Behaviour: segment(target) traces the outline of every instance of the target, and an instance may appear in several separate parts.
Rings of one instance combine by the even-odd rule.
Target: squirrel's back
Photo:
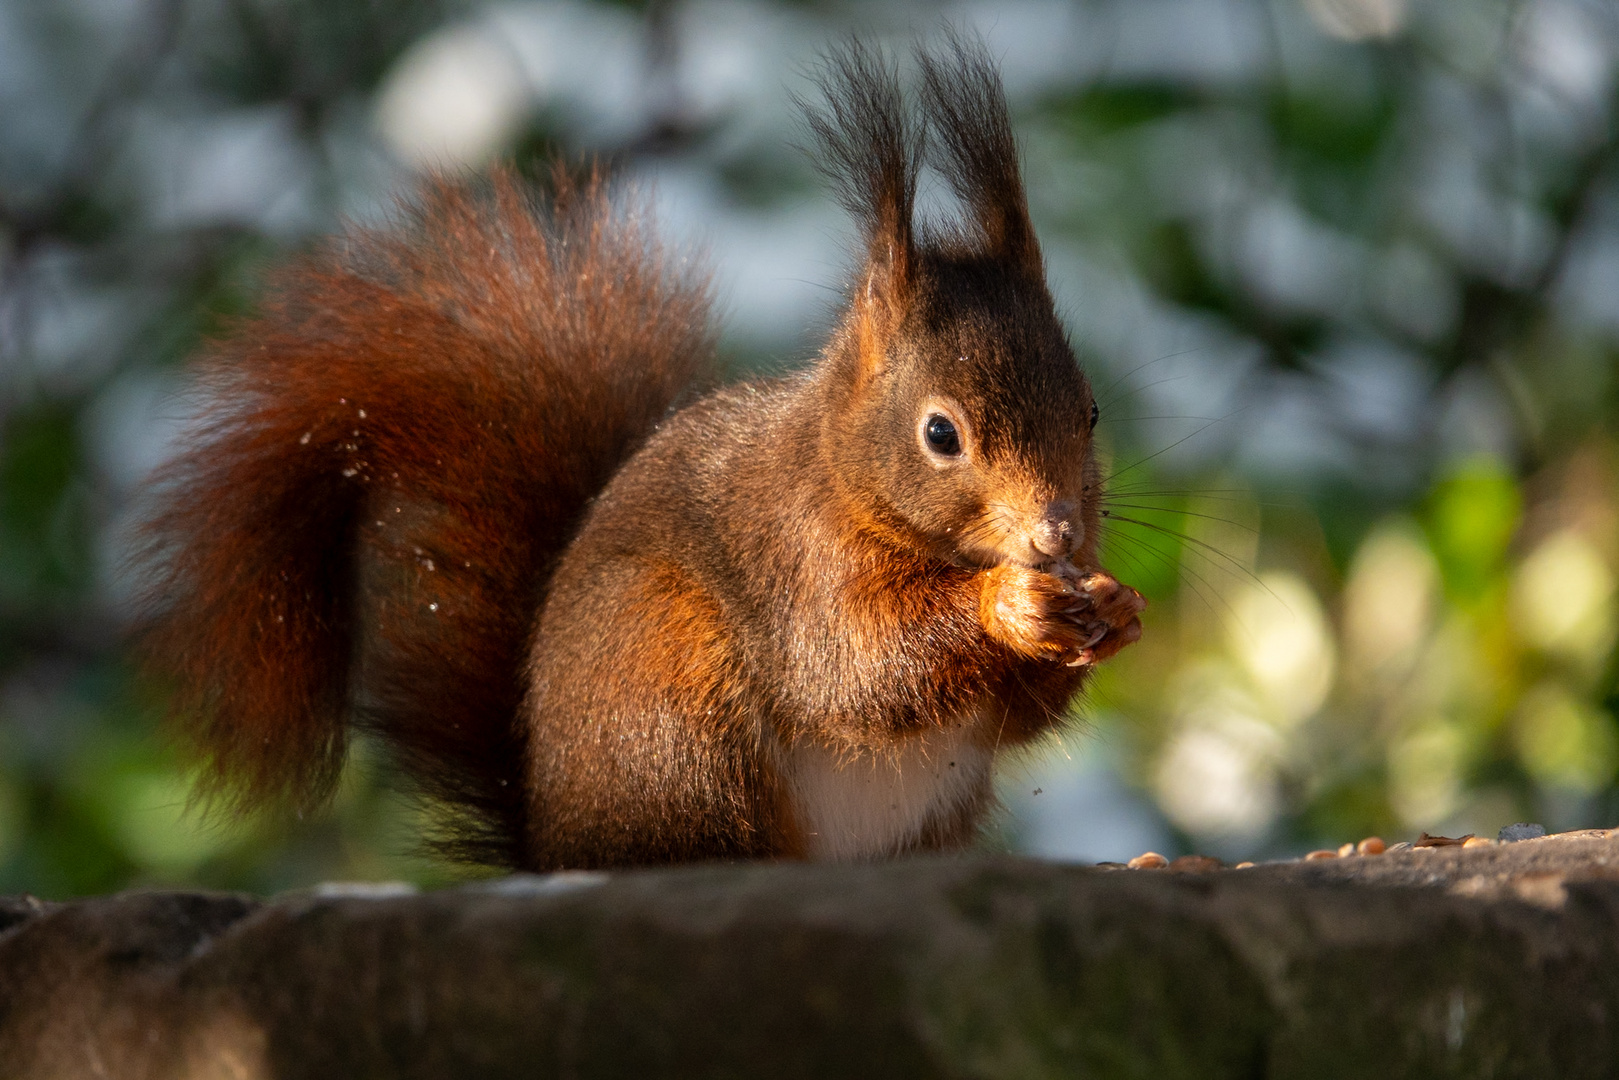
[[[526,809],[521,790],[523,737],[517,725],[524,650],[551,571],[590,501],[681,396],[707,380],[713,341],[707,281],[698,266],[660,251],[636,208],[617,206],[600,174],[574,179],[558,169],[548,199],[509,170],[475,181],[430,178],[386,225],[350,229],[274,278],[265,303],[209,347],[199,364],[200,416],[180,455],[162,471],[141,557],[147,576],[145,651],[179,691],[175,712],[184,734],[208,765],[211,788],[244,805],[286,800],[307,807],[328,794],[341,766],[350,725],[378,733],[407,777],[457,814],[445,838],[459,854],[495,863],[518,863]]]

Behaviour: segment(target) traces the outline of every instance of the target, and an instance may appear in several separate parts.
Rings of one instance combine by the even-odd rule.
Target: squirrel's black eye
[[[1089,422],[1092,429],[1096,426],[1099,420],[1099,407],[1097,403],[1093,402],[1090,412],[1090,418]]]
[[[960,453],[961,449],[960,437],[956,427],[948,418],[936,414],[928,418],[924,431],[926,442],[933,451],[942,455],[954,456]]]

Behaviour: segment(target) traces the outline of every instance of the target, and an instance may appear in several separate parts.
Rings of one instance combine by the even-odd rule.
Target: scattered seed
[[[1356,845],[1356,852],[1361,855],[1376,855],[1384,853],[1386,849],[1384,842],[1381,838],[1373,836],[1365,838]]]
[[[1338,848],[1337,853],[1338,857],[1347,857],[1356,854],[1356,846],[1352,843],[1344,843]]]
[[[1168,865],[1169,860],[1161,854],[1149,851],[1129,860],[1127,865],[1131,869],[1155,869],[1162,868]]]
[[[1488,838],[1475,836],[1469,836],[1463,842],[1461,846],[1464,848],[1486,847],[1495,845],[1495,841]]]
[[[1243,861],[1236,864],[1234,868],[1239,870],[1243,869],[1252,868],[1256,864],[1251,861]]]
[[[1338,857],[1338,851],[1330,849],[1319,849],[1309,853],[1303,857],[1307,860],[1330,859]]]
[[[1219,858],[1207,856],[1191,854],[1179,857],[1169,863],[1168,869],[1177,872],[1203,873],[1221,869],[1225,866]]]

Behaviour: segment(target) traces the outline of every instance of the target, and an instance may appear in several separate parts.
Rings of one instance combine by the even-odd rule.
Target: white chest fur
[[[892,753],[852,757],[816,746],[797,746],[785,750],[785,770],[793,791],[795,815],[807,838],[810,858],[848,860],[881,857],[899,851],[915,840],[928,821],[943,818],[966,802],[980,798],[990,771],[991,753],[977,744],[974,725],[968,724],[932,735],[913,737]]]

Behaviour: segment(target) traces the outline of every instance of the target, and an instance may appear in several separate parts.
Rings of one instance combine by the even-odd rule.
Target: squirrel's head
[[[919,52],[924,128],[914,123],[892,69],[871,50],[851,44],[826,63],[826,107],[808,112],[824,166],[862,227],[867,251],[847,309],[822,364],[821,377],[830,397],[822,444],[875,522],[902,529],[948,558],[980,564],[1094,564],[1099,483],[1092,445],[1096,401],[1054,311],[1022,187],[1017,153],[998,76],[982,45],[951,34],[941,55]],[[917,172],[925,155],[950,184],[965,210],[963,222],[921,229],[913,219]]]

